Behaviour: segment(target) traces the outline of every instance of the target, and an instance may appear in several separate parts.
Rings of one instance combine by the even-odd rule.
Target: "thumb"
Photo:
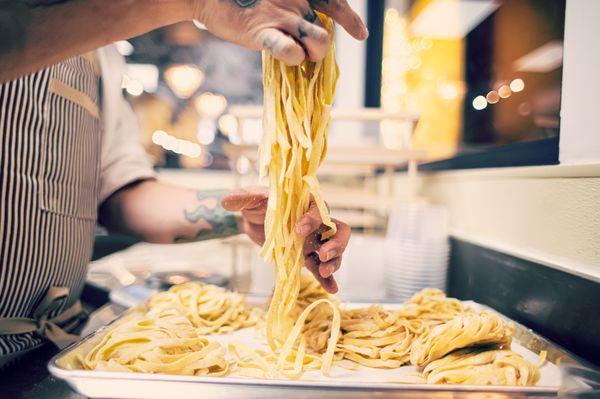
[[[268,193],[264,190],[259,189],[255,190],[238,189],[222,197],[221,202],[221,206],[225,209],[233,212],[251,209],[259,207],[268,199]]]

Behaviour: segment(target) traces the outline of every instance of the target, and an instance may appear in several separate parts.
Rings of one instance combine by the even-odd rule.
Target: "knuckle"
[[[315,41],[319,43],[324,45],[328,45],[330,41],[330,38],[328,32],[320,28],[314,27],[313,27],[312,31],[312,35]]]
[[[287,43],[280,43],[279,48],[279,54],[285,57],[289,57],[293,56],[294,50],[293,44],[289,42],[285,42]]]
[[[330,3],[333,12],[340,12],[344,11],[344,10],[347,5],[347,4],[346,0],[332,0]]]

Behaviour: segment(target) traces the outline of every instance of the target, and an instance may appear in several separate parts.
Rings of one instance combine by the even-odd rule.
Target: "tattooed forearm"
[[[232,236],[240,233],[236,215],[222,208],[220,201],[221,197],[227,193],[223,191],[215,191],[209,192],[205,191],[196,193],[196,198],[199,204],[193,209],[184,209],[183,214],[186,221],[191,224],[197,224],[203,222],[211,227],[200,229],[193,237],[180,235],[174,238],[174,242],[190,242]]]
[[[233,0],[236,5],[242,8],[250,8],[255,6],[259,1],[260,0]]]

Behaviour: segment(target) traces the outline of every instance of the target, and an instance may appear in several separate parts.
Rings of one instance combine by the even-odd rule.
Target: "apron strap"
[[[58,347],[63,348],[78,340],[78,336],[67,332],[77,326],[81,320],[86,316],[79,300],[67,309],[55,317],[50,318],[50,314],[61,306],[68,299],[69,293],[69,289],[65,287],[51,287],[33,313],[33,318],[0,318],[0,335],[11,335],[35,332],[41,336],[46,337]]]

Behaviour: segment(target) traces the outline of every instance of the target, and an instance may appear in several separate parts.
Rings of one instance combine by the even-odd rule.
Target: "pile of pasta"
[[[224,375],[230,372],[230,363],[226,358],[226,351],[220,344],[210,341],[205,337],[214,334],[223,334],[260,324],[263,319],[263,311],[257,308],[247,309],[243,295],[212,285],[197,283],[189,283],[175,286],[167,291],[153,295],[146,305],[131,314],[109,330],[91,350],[77,359],[79,367],[89,370],[179,374],[188,375]]]
[[[396,310],[388,310],[380,305],[351,309],[339,308],[341,319],[339,335],[334,357],[336,361],[346,359],[366,367],[393,369],[408,365],[417,366],[423,381],[430,384],[516,385],[525,386],[534,385],[540,377],[539,366],[531,364],[520,355],[510,350],[514,326],[498,315],[490,312],[476,312],[466,307],[458,300],[447,297],[442,291],[435,289],[424,289]],[[326,339],[330,334],[328,326],[332,324],[333,313],[326,307],[321,307],[321,311],[304,324],[303,330],[310,349],[321,354],[326,348]],[[313,278],[305,275],[302,282],[313,290],[302,289],[298,303],[308,309],[309,305],[317,303],[330,296],[323,289],[317,290],[314,283],[304,283]]]
[[[418,366],[419,376],[415,381],[433,384],[513,385],[533,385],[539,377],[538,368],[510,349],[513,328],[497,315],[487,312],[475,312],[438,290],[430,289],[423,290],[402,306],[392,310],[379,305],[347,309],[334,297],[328,294],[308,272],[302,272],[298,299],[292,314],[298,318],[295,324],[298,328],[285,343],[290,346],[279,351],[268,349],[258,350],[238,341],[223,347],[210,336],[229,333],[246,328],[256,328],[258,341],[264,340],[264,311],[246,307],[243,295],[203,283],[190,283],[173,287],[168,291],[154,295],[145,306],[134,312],[108,331],[92,349],[78,357],[78,367],[90,370],[220,376],[233,374],[245,377],[275,379],[285,378],[297,379],[310,370],[323,370],[325,352],[333,346],[333,363],[349,369],[347,362],[372,368],[394,369],[407,365]]]

